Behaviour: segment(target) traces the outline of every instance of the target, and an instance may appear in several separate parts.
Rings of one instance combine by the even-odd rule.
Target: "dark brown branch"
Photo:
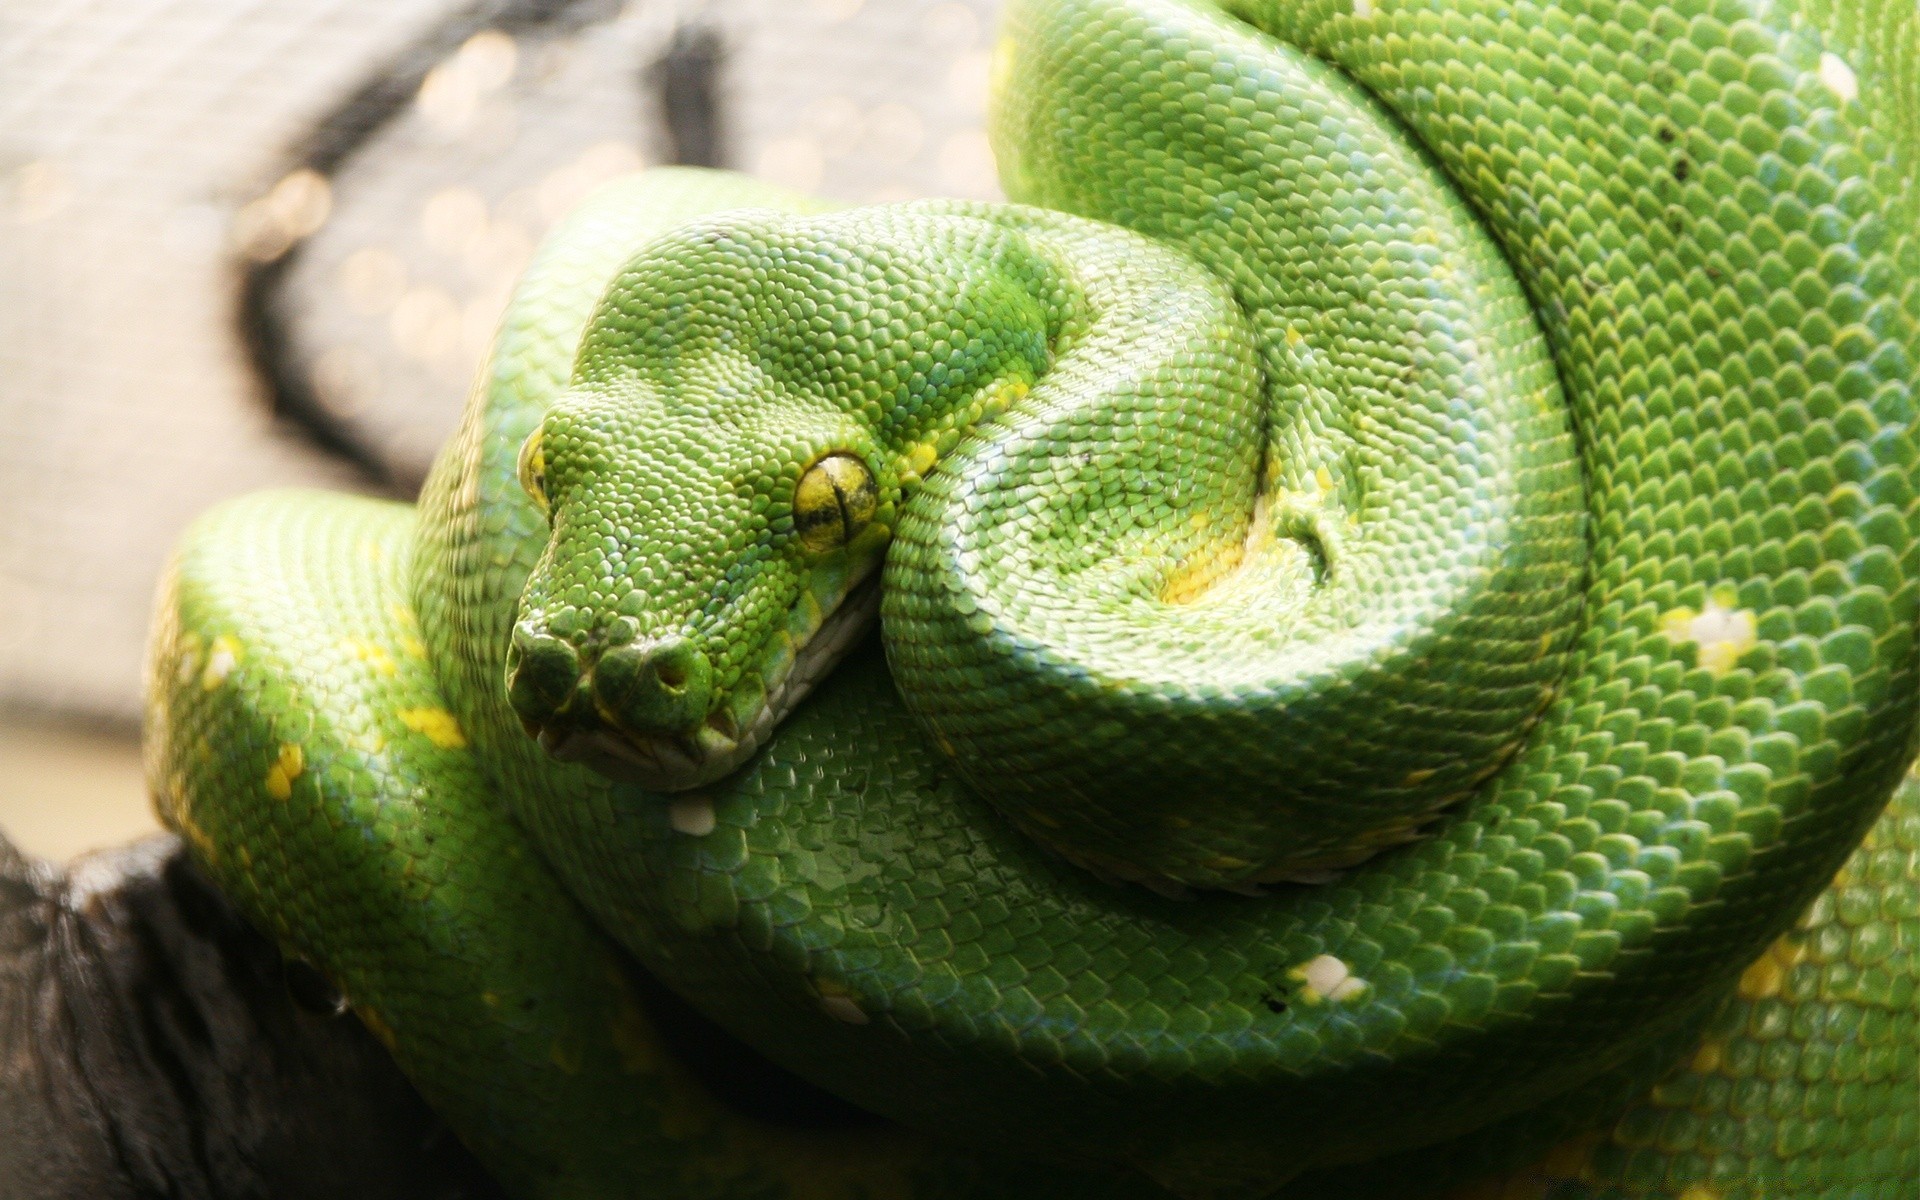
[[[388,1197],[497,1200],[500,1195],[425,1107],[376,1042],[352,1018],[304,1009],[293,998],[280,957],[268,942],[247,927],[195,868],[175,838],[159,837],[79,860],[64,871],[23,858],[0,836],[0,1197],[66,1200]]]

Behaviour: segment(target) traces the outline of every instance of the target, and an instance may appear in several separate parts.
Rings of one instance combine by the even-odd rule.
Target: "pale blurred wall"
[[[452,420],[512,279],[548,223],[594,181],[671,153],[656,73],[679,31],[705,30],[717,45],[721,151],[730,166],[851,201],[997,193],[981,126],[994,0],[658,0],[652,3],[523,0],[476,8],[438,0],[52,0],[0,9],[0,522],[0,827],[31,849],[57,856],[151,828],[133,743],[149,596],[170,544],[191,516],[226,495],[279,484],[390,490],[415,481]],[[245,359],[235,311],[244,268],[278,264],[286,359],[325,417],[365,452],[356,466],[271,415],[271,400]],[[392,120],[327,171],[305,170],[312,135],[372,81],[393,77],[409,87]]]

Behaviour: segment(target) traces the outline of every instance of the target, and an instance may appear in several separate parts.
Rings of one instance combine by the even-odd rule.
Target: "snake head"
[[[874,576],[892,523],[894,486],[875,472],[876,456],[845,423],[770,396],[766,422],[785,432],[729,427],[708,415],[705,386],[685,385],[669,396],[657,387],[583,388],[564,396],[529,439],[521,456],[522,485],[550,517],[551,538],[523,592],[507,658],[507,698],[527,730],[558,760],[583,762],[611,778],[677,791],[709,782],[742,763],[851,643],[874,610]]]
[[[522,483],[551,519],[551,538],[523,593],[508,662],[508,697],[525,725],[556,755],[665,790],[698,786],[739,766],[850,645],[877,605],[876,577],[902,501],[960,435],[1021,393],[1049,356],[1050,318],[1035,296],[1053,285],[1053,268],[1015,234],[979,219],[901,206],[809,218],[745,209],[678,228],[649,244],[612,280],[583,332],[571,380],[521,454]]]

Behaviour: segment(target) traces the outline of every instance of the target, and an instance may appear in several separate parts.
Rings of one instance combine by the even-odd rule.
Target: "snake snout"
[[[542,725],[552,720],[567,706],[581,680],[581,666],[578,652],[570,643],[523,622],[515,627],[507,658],[509,704],[522,720],[532,725]]]
[[[645,738],[688,734],[705,719],[711,697],[712,669],[708,658],[697,646],[682,637],[668,636],[651,641],[614,647],[602,654],[592,670],[591,690],[595,707],[606,721],[629,735]]]
[[[541,727],[558,722],[573,726],[606,725],[637,738],[681,736],[696,728],[706,717],[712,690],[712,666],[704,653],[688,639],[673,635],[607,648],[596,656],[591,646],[585,650],[526,621],[515,628],[507,663],[509,703],[524,722]]]
[[[695,643],[676,634],[613,645],[598,637],[585,638],[586,645],[558,636],[534,620],[524,620],[515,629],[506,660],[508,701],[530,736],[558,761],[583,763],[611,778],[665,790],[684,789],[728,771],[758,743],[737,738],[737,730],[708,713],[715,692],[711,662]]]

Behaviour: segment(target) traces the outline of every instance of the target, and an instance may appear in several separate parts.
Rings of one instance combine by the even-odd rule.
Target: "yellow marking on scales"
[[[340,643],[341,649],[366,666],[377,676],[389,678],[397,674],[397,665],[390,651],[383,645],[373,640],[362,638],[347,638]]]
[[[905,452],[897,469],[903,486],[918,483],[935,464],[938,456],[935,445],[931,440],[910,445]]]
[[[201,675],[201,687],[205,690],[212,690],[222,685],[243,657],[243,648],[236,639],[224,634],[214,638],[205,668]]]
[[[1688,1067],[1694,1074],[1712,1074],[1718,1072],[1724,1060],[1724,1043],[1718,1039],[1706,1039],[1697,1049]]]
[[[1167,577],[1160,590],[1159,601],[1171,605],[1192,604],[1204,598],[1221,595],[1238,580],[1243,582],[1246,575],[1265,565],[1266,557],[1262,552],[1273,539],[1272,505],[1265,495],[1256,496],[1246,535],[1237,543],[1223,546],[1217,554],[1193,556]],[[1283,505],[1297,499],[1302,503],[1319,504],[1318,495],[1304,496],[1283,492],[1276,497]],[[1198,522],[1210,521],[1210,514],[1200,513],[1194,518]]]
[[[1742,999],[1759,1000],[1776,996],[1782,991],[1790,971],[1803,957],[1804,951],[1797,941],[1787,936],[1777,940],[1742,973],[1736,990]]]
[[[1716,676],[1725,675],[1757,642],[1757,624],[1752,610],[1732,608],[1733,598],[1729,593],[1717,592],[1700,611],[1681,606],[1663,615],[1660,622],[1661,631],[1676,645],[1691,642],[1695,644],[1698,664]]]
[[[977,395],[973,407],[973,419],[962,425],[941,428],[925,439],[907,446],[895,460],[899,484],[906,488],[918,484],[937,463],[940,457],[955,446],[967,428],[998,415],[1026,396],[1030,390],[1030,383],[1023,379],[1013,379],[1001,383]]]
[[[1031,390],[1031,383],[1024,379],[1016,378],[1005,382],[986,396],[981,411],[982,418],[998,415],[1025,397]]]
[[[399,710],[395,715],[408,729],[425,736],[435,745],[444,749],[460,749],[466,747],[468,743],[455,717],[445,709],[436,707],[420,707]]]
[[[305,771],[304,752],[297,743],[283,743],[265,777],[265,789],[274,799],[284,801],[291,797],[293,782]]]

